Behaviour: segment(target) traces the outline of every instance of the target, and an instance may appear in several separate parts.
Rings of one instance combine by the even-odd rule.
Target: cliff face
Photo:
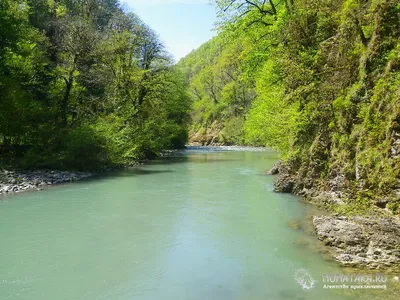
[[[339,12],[340,17],[331,37],[318,45],[319,61],[314,70],[318,75],[310,81],[312,85],[301,99],[302,105],[301,116],[306,118],[305,126],[300,130],[296,130],[290,148],[288,158],[279,168],[279,173],[276,183],[276,192],[293,192],[334,213],[329,216],[314,217],[314,224],[317,237],[331,249],[336,260],[344,265],[372,268],[398,268],[400,264],[399,242],[400,182],[399,172],[400,167],[400,6],[397,1],[388,1],[342,1]],[[295,90],[303,85],[296,85]]]
[[[356,1],[346,1],[341,13],[342,17],[335,35],[330,40],[320,44],[319,50],[322,56],[323,69],[330,71],[317,77],[315,88],[307,98],[308,103],[320,108],[320,112],[312,114],[314,128],[309,132],[297,134],[293,147],[298,152],[288,160],[290,173],[294,182],[293,192],[306,195],[317,191],[330,193],[330,204],[345,204],[336,208],[349,212],[367,209],[372,204],[382,208],[386,208],[397,214],[400,208],[400,186],[399,181],[400,153],[400,39],[399,4],[394,1],[365,1],[361,4]]]

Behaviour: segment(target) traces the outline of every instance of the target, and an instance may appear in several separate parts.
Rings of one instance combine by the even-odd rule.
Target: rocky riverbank
[[[198,128],[198,130],[191,131],[189,138],[189,144],[193,146],[222,146],[226,145],[226,141],[224,139],[222,134],[221,133],[223,129],[222,125],[215,121],[207,128]]]
[[[0,172],[0,196],[8,194],[31,190],[40,190],[46,186],[63,183],[69,182],[76,181],[93,176],[93,173],[85,172],[58,171],[48,170],[41,170],[39,171],[28,171],[23,172],[11,171],[4,171]]]
[[[400,268],[400,219],[383,211],[380,213],[372,213],[367,216],[356,215],[348,216],[340,215],[333,212],[323,216],[313,216],[313,223],[316,236],[330,249],[330,252],[337,262],[345,266],[362,267],[372,269],[393,268],[397,269]],[[266,173],[268,175],[277,175],[275,183],[275,192],[293,193],[304,198],[308,201],[328,211],[333,204],[343,205],[344,201],[342,199],[346,192],[339,189],[334,189],[330,191],[319,191],[314,188],[304,188],[300,190],[296,186],[296,180],[288,166],[279,162],[271,170]]]
[[[318,238],[335,251],[335,259],[343,265],[362,267],[373,269],[385,267],[395,267],[400,265],[400,221],[392,218],[385,218],[363,217],[359,216],[349,217],[335,215],[333,216],[314,216],[313,222]]]

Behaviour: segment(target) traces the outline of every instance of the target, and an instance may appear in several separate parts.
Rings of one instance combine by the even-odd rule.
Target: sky
[[[129,10],[135,13],[148,25],[157,33],[169,52],[173,55],[176,61],[185,56],[205,42],[211,39],[217,33],[213,30],[216,19],[216,12],[214,7],[209,4],[209,0],[122,0],[121,2],[129,8]]]

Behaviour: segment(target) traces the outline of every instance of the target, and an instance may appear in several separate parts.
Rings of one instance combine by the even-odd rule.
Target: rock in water
[[[347,218],[342,216],[324,216],[318,217],[314,216],[313,221],[317,236],[322,241],[337,252],[336,260],[345,265],[356,266],[363,266],[369,268],[377,268],[395,266],[400,266],[400,252],[399,248],[400,242],[400,222],[394,219],[386,218],[375,219],[370,217],[351,217]]]
[[[282,166],[282,164],[279,160],[270,170],[266,172],[266,175],[276,175],[280,173],[280,170]]]
[[[276,178],[274,190],[275,192],[286,193],[292,193],[294,189],[295,184],[295,180],[294,179],[290,173],[290,168],[289,166],[285,164],[279,163],[278,168],[278,177]],[[277,171],[275,170],[270,170],[275,172]]]

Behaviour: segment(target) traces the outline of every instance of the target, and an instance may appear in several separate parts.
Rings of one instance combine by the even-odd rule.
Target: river
[[[241,149],[221,148],[195,148],[137,167],[100,176],[79,182],[52,187],[39,192],[27,192],[0,199],[0,299],[53,300],[72,299],[200,299],[373,299],[364,297],[357,298],[355,293],[323,289],[322,274],[342,272],[335,263],[327,260],[319,252],[320,246],[308,227],[307,219],[314,209],[291,195],[273,193],[273,177],[262,175],[277,159],[275,153],[248,148]],[[302,271],[316,281],[309,289],[305,289],[295,280]]]

